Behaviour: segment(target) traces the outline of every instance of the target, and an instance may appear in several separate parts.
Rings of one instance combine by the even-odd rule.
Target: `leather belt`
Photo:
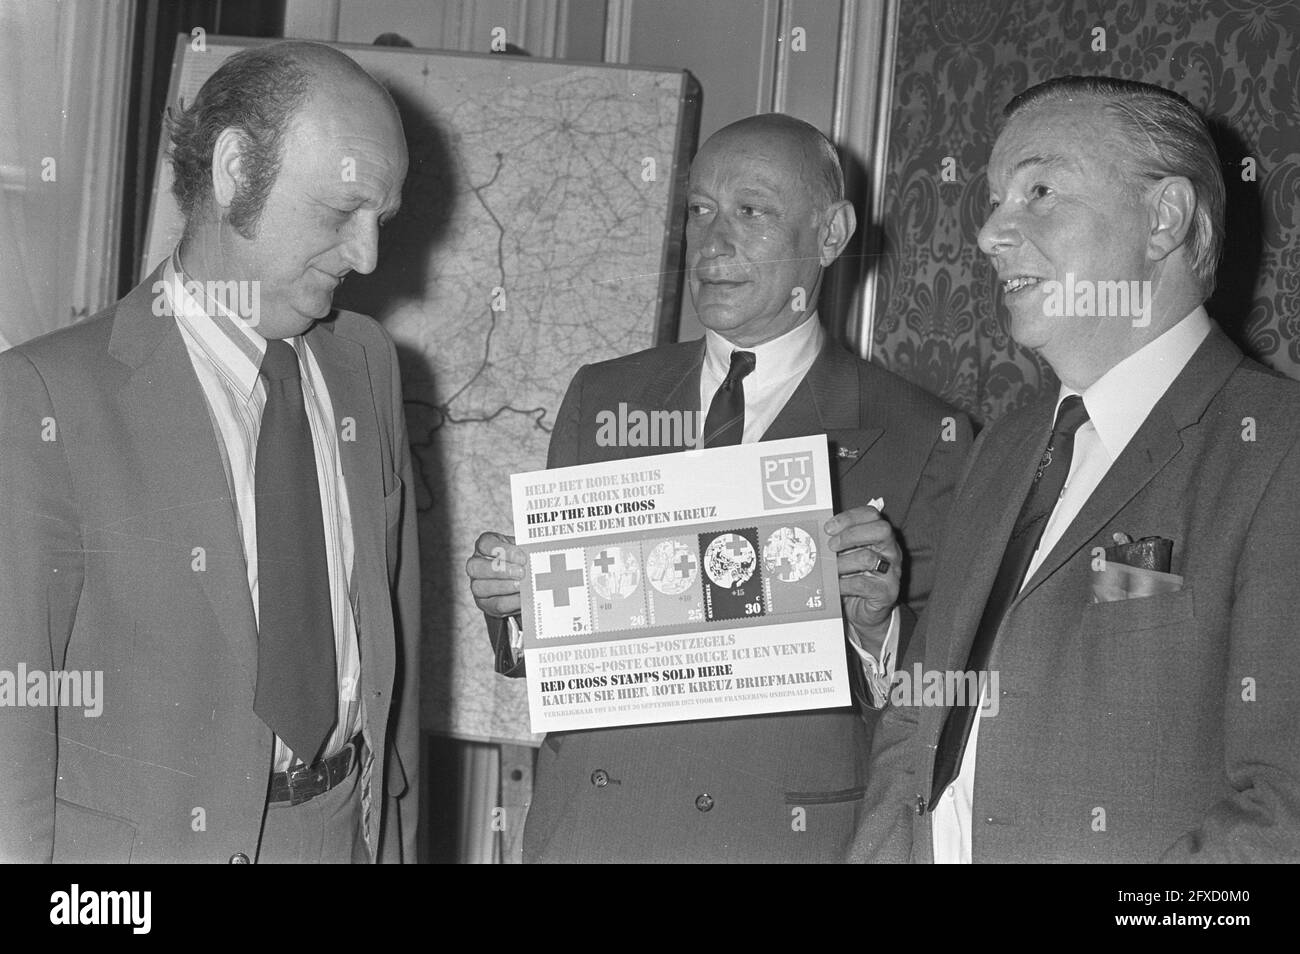
[[[300,765],[286,771],[273,773],[270,780],[268,802],[298,805],[330,790],[348,777],[359,762],[364,741],[362,733],[358,734],[337,753],[324,759],[319,759],[311,765]]]

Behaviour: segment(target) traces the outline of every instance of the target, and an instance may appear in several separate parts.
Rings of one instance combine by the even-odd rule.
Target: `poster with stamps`
[[[836,707],[850,704],[836,564],[823,528],[832,515],[827,444],[822,436],[657,455],[511,476],[516,540],[529,556],[522,588],[523,632],[532,731],[543,732]]]

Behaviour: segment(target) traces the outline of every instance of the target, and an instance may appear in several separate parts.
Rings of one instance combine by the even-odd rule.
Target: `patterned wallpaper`
[[[1300,38],[1300,3],[1295,0],[1131,0],[1117,4],[1087,0],[902,0],[886,183],[885,250],[879,264],[874,356],[877,360],[988,423],[1057,383],[1047,365],[1009,339],[994,273],[975,243],[987,206],[986,163],[1008,99],[1029,86],[1059,74],[1105,74],[1162,85],[1180,92],[1212,119],[1228,187],[1227,242],[1210,312],[1250,355],[1300,379]],[[1255,158],[1255,181],[1242,181],[1244,157]],[[1093,51],[1097,26],[1105,30],[1105,51]],[[946,158],[956,181],[941,181]]]

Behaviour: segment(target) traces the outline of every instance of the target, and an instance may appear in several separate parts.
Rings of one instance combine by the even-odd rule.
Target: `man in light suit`
[[[332,294],[345,275],[375,268],[378,227],[397,210],[408,160],[400,120],[388,93],[339,51],[313,44],[287,43],[244,50],[223,63],[172,127],[172,159],[186,230],[176,251],[125,298],[92,319],[0,354],[0,645],[4,664],[36,673],[75,672],[102,680],[102,710],[9,702],[0,712],[0,859],[28,861],[414,861],[417,797],[418,571],[410,465],[394,345],[371,318],[332,309]]]
[[[1014,337],[1050,361],[1061,387],[981,433],[957,495],[948,535],[939,553],[934,591],[875,739],[865,815],[852,854],[869,861],[1003,862],[1300,861],[1300,642],[1296,638],[1295,585],[1300,576],[1300,523],[1294,501],[1300,482],[1300,387],[1244,357],[1205,312],[1223,237],[1224,184],[1206,123],[1182,97],[1157,87],[1114,79],[1069,77],[1032,88],[1011,101],[988,168],[991,210],[978,238],[1000,278]],[[916,666],[921,673],[986,672],[984,692],[928,705],[907,686]]]
[[[597,432],[601,411],[703,413],[705,446],[828,434],[837,513],[828,527],[837,556],[851,650],[850,673],[861,675],[907,640],[912,618],[930,592],[933,553],[971,432],[965,417],[919,389],[844,351],[826,338],[813,309],[823,270],[838,257],[856,227],[834,148],[816,129],[790,117],[773,114],[740,121],[710,137],[691,166],[687,234],[689,287],[707,337],[582,367],[569,386],[552,435],[547,466],[555,467],[663,453],[662,447],[605,446]],[[864,789],[866,756],[876,713],[841,709],[549,734],[541,749],[523,844],[527,861],[839,861],[847,850]],[[467,567],[476,599],[487,615],[500,671],[517,676],[525,671],[508,618],[519,612],[523,552],[502,534],[481,535]],[[715,413],[737,381],[742,399],[734,418]],[[879,639],[865,645],[857,633],[878,628]]]

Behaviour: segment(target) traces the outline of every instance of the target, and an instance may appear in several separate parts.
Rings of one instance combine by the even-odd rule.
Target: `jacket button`
[[[597,787],[603,787],[607,786],[609,779],[608,772],[602,769],[598,769],[591,774],[590,779],[592,784]]]
[[[250,859],[245,853],[237,852],[229,858],[229,864],[250,864]]]
[[[926,799],[920,795],[917,794],[913,811],[917,816],[921,816],[925,814],[926,806]]]
[[[695,801],[695,806],[699,812],[707,812],[711,810],[714,805],[714,798],[710,795],[706,793],[698,796]]]

